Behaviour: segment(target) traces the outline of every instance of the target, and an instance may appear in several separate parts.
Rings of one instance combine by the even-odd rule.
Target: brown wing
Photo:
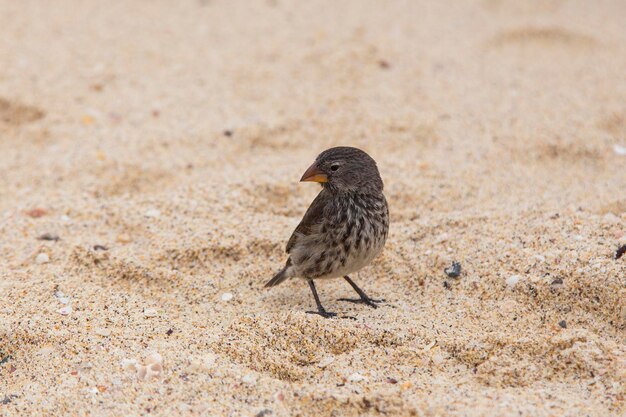
[[[330,199],[330,197],[326,191],[322,190],[317,196],[311,204],[300,223],[298,225],[292,234],[286,246],[286,252],[289,253],[295,244],[300,235],[308,236],[312,231],[314,226],[322,222],[325,208]]]

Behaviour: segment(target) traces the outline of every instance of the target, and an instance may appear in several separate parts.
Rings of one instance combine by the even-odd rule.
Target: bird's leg
[[[336,313],[331,312],[327,312],[322,305],[318,296],[315,285],[314,286],[313,280],[308,280],[309,285],[313,294],[317,307],[318,311],[308,311],[305,313],[312,314],[317,314],[325,318],[328,318],[336,316]]]
[[[386,301],[382,299],[376,300],[377,299],[372,299],[351,280],[349,276],[344,276],[344,278],[352,287],[357,293],[361,297],[358,299],[354,299],[342,298],[338,300],[345,301],[355,303],[363,303],[373,308],[377,308],[376,303],[380,303]]]

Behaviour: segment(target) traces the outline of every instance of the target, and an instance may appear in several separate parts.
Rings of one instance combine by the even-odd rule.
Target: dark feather
[[[298,225],[292,234],[286,246],[286,252],[289,253],[296,243],[299,236],[307,236],[311,234],[314,226],[323,222],[324,218],[324,211],[328,203],[331,202],[331,194],[326,190],[322,190],[317,196],[311,204],[300,223]]]

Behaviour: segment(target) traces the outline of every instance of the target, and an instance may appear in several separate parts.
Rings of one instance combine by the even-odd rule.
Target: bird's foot
[[[383,303],[386,301],[383,299],[359,298],[357,299],[344,298],[341,298],[337,300],[340,301],[344,301],[354,303],[356,304],[359,303],[365,304],[373,308],[378,308],[377,302],[378,303]]]
[[[314,314],[319,315],[325,318],[331,318],[337,316],[337,313],[332,312],[328,312],[324,310],[320,310],[316,311],[306,311],[307,314]]]

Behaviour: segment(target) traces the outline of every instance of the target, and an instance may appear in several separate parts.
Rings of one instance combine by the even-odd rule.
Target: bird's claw
[[[312,314],[319,315],[325,318],[331,318],[337,316],[337,313],[332,312],[328,312],[324,310],[319,310],[321,311],[306,311],[307,314]]]
[[[373,308],[378,308],[377,302],[378,303],[384,303],[385,301],[386,300],[382,299],[360,298],[356,299],[345,298],[341,298],[337,300],[340,301],[344,301],[353,303],[357,304],[360,303],[365,304]]]

